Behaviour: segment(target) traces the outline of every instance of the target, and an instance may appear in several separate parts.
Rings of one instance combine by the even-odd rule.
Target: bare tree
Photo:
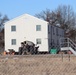
[[[58,15],[60,16],[57,16],[57,21],[59,22],[61,26],[59,26],[66,30],[68,29],[72,29],[75,25],[76,24],[75,21],[76,19],[75,14],[71,6],[67,6],[63,5],[65,6],[60,6],[53,12],[57,12],[55,13]]]
[[[50,21],[51,13],[49,9],[45,9],[47,10],[41,12],[41,13],[34,15],[37,17],[49,22]]]
[[[0,31],[3,29],[4,25],[5,22],[9,20],[7,16],[7,15],[2,16],[2,14],[0,14]]]
[[[49,22],[51,25],[55,25],[59,26],[65,30],[65,34],[68,30],[68,32],[72,31],[76,29],[75,24],[76,26],[76,15],[71,6],[67,5],[69,6],[63,5],[59,5],[61,6],[58,6],[56,10],[50,11],[51,10],[47,9],[46,10],[41,12],[41,13],[34,15],[37,17]],[[75,31],[74,32],[75,34]]]
[[[52,23],[53,24],[54,23],[56,19],[56,14],[52,11],[51,13],[50,9],[47,9],[38,14],[35,14],[35,16],[48,22],[51,24]]]
[[[1,13],[0,15],[0,52],[2,52],[4,48],[4,23],[9,20],[7,16],[5,14],[3,17]]]

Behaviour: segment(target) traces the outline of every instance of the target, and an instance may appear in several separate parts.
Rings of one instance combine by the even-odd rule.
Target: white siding
[[[48,51],[48,38],[47,40],[48,36],[48,24],[47,26],[48,23],[39,19],[36,18],[32,16],[25,14],[27,15],[24,15],[15,19],[10,21],[5,24],[5,50],[7,51],[9,49],[15,49],[13,50],[18,51],[18,49],[20,45],[21,42],[27,40],[34,42],[36,45],[36,40],[37,38],[41,38],[42,42],[41,46],[40,44],[39,47],[39,51]],[[11,27],[12,25],[16,25],[16,32],[11,32]],[[11,39],[16,39],[17,41],[16,45],[11,45]],[[36,31],[36,25],[41,25],[41,31]]]
[[[51,41],[52,43],[51,39],[54,40],[54,45],[55,47],[60,45],[57,45],[57,40],[60,41],[58,40],[62,37],[64,37],[64,30],[55,26],[48,25],[48,22],[44,21],[34,17],[27,14],[26,14],[24,15],[23,15],[12,20],[5,23],[5,50],[8,51],[8,49],[13,49],[17,52],[21,42],[26,41],[26,40],[34,42],[36,45],[36,39],[41,39],[41,44],[39,44],[39,51],[42,51],[40,52],[45,51],[49,51],[49,50],[52,46],[51,45]],[[41,31],[36,31],[36,25],[41,25]],[[11,42],[12,39],[16,39],[16,45],[12,45]],[[11,26],[16,26],[16,31],[11,31]],[[57,30],[58,28],[58,36],[57,33],[56,28]],[[53,33],[54,30],[54,35]]]

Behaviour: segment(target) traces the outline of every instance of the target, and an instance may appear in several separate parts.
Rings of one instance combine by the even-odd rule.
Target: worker
[[[21,47],[19,47],[19,55],[22,55],[24,47],[24,43],[22,41],[21,43]]]
[[[26,46],[27,44],[26,48],[27,46],[27,50],[30,54],[34,54],[34,48],[35,44],[34,43],[30,41],[26,41]]]
[[[34,54],[37,54],[38,52],[39,45],[38,47],[37,44],[34,46]]]
[[[29,50],[29,46],[27,42],[25,40],[24,42],[24,46],[23,50],[22,55],[28,54]]]

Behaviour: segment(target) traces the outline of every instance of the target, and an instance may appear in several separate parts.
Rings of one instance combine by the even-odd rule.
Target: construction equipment
[[[37,54],[38,52],[38,50],[39,46],[36,47],[34,43],[30,41],[23,41],[25,42],[21,43],[22,45],[23,46],[19,47],[19,55],[32,54]]]

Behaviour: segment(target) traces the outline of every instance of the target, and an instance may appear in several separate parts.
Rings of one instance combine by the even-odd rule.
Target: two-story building
[[[5,23],[5,50],[8,51],[8,49],[13,49],[17,52],[21,42],[26,40],[31,41],[38,45],[39,45],[39,51],[42,52],[44,51],[45,52],[49,51],[51,47],[55,46],[53,47],[59,47],[59,39],[62,37],[64,37],[64,30],[56,26],[49,25],[49,23],[45,21],[30,15],[26,14],[25,14],[23,15],[22,15],[9,21]]]

